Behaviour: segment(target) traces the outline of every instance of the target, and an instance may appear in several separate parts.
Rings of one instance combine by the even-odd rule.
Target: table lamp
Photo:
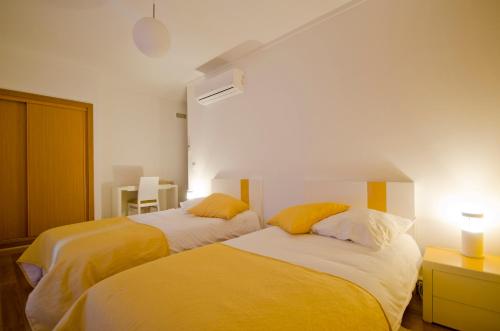
[[[466,219],[465,220],[462,226],[462,249],[461,251],[464,256],[475,258],[484,258],[484,231],[482,222],[483,214],[476,212],[462,212],[462,216]]]

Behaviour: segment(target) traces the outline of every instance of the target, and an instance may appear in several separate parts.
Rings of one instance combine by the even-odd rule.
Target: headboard
[[[305,202],[330,201],[342,202],[355,207],[365,207],[386,212],[411,219],[415,218],[414,182],[360,182],[328,180],[314,180],[305,180]]]
[[[263,219],[263,205],[262,184],[262,180],[258,179],[242,179],[220,178],[214,178],[211,182],[211,193],[219,192],[227,194],[239,199],[249,204],[251,210],[255,211],[258,215],[262,225]]]

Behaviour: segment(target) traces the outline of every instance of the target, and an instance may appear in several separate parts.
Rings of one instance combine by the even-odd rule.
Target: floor
[[[31,287],[25,279],[23,274],[17,266],[16,261],[21,253],[10,253],[0,252],[0,331],[12,331],[31,330],[24,313],[24,308],[28,295],[31,291]]]
[[[20,330],[31,331],[29,325],[24,313],[24,307],[31,288],[16,264],[16,260],[20,256],[20,252],[0,252],[0,331],[22,331]],[[440,330],[444,331],[451,330],[437,325],[426,323],[422,320],[422,301],[415,295],[404,315],[402,326],[409,330],[416,331]]]
[[[410,303],[407,308],[403,317],[402,326],[412,331],[427,331],[431,330],[436,331],[448,331],[453,329],[448,328],[434,324],[428,323],[423,321],[422,316],[422,301],[418,295],[415,293]]]

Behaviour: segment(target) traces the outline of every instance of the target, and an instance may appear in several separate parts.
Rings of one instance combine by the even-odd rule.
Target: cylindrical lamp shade
[[[482,232],[470,232],[466,230],[462,230],[462,254],[469,257],[476,258],[484,258],[484,236]]]
[[[170,45],[170,38],[169,33],[165,26],[159,21],[151,17],[144,17],[135,24],[133,28],[133,38],[137,47],[141,52],[150,57],[160,57],[166,54]]]

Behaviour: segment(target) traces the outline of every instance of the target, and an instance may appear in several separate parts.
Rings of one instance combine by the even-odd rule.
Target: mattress
[[[348,280],[276,259],[255,254],[220,243],[216,243],[153,261],[110,277],[91,288],[80,297],[55,327],[54,331],[96,331],[100,330],[113,331],[187,330],[208,331],[255,331],[259,330],[274,331],[334,330],[339,331],[365,330],[378,331],[390,331],[390,326],[382,308],[374,296]]]
[[[246,251],[280,260],[337,276],[350,281],[361,287],[373,295],[380,303],[393,330],[398,330],[406,307],[410,300],[417,280],[422,258],[418,247],[414,239],[408,234],[400,235],[390,246],[378,251],[347,241],[312,234],[298,235],[291,235],[275,226],[224,242],[224,244]]]
[[[237,215],[229,221],[217,218],[198,217],[186,212],[184,209],[180,208],[151,213],[128,216],[130,219],[136,222],[155,227],[161,230],[168,239],[170,249],[170,253],[175,253],[209,244],[234,238],[260,229],[260,221],[256,212],[248,210]]]

